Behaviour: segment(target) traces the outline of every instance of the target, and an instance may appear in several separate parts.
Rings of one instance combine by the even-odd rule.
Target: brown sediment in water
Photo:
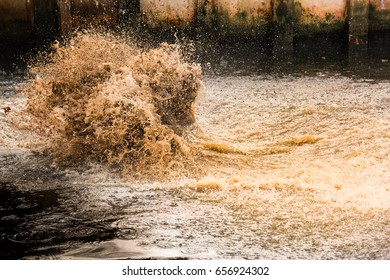
[[[201,69],[198,65],[185,63],[177,45],[162,44],[158,49],[142,50],[119,39],[105,35],[89,34],[79,34],[65,46],[57,46],[48,63],[37,63],[29,69],[36,77],[25,90],[28,96],[25,112],[32,117],[31,129],[38,130],[47,138],[46,151],[62,162],[82,162],[89,160],[106,163],[121,170],[128,175],[147,175],[152,177],[166,175],[171,171],[180,169],[184,171],[186,163],[190,159],[191,149],[189,145],[180,135],[183,127],[194,122],[193,104],[201,86]]]
[[[205,148],[205,149],[216,152],[226,154],[245,154],[244,152],[230,146],[226,144],[222,143],[217,143],[208,142],[200,144]]]
[[[222,187],[219,183],[215,182],[199,182],[194,185],[196,186],[191,186],[190,189],[192,189],[196,191],[196,192],[205,193],[213,191],[219,191],[223,188]]]
[[[230,258],[265,259],[269,258],[316,259],[381,259],[389,257],[388,238],[390,197],[389,176],[390,165],[389,146],[390,121],[388,92],[389,81],[367,82],[336,75],[271,77],[265,76],[244,76],[233,74],[227,77],[210,75],[203,78],[206,90],[197,99],[196,118],[197,124],[183,130],[180,137],[180,125],[176,128],[160,117],[161,123],[175,131],[180,139],[185,138],[199,148],[201,157],[190,155],[206,174],[185,176],[162,182],[158,179],[145,184],[118,177],[101,163],[79,173],[68,169],[60,169],[66,176],[66,181],[57,180],[58,173],[51,175],[52,169],[46,169],[46,158],[34,164],[36,157],[30,158],[22,151],[16,151],[22,156],[14,156],[14,151],[5,151],[0,171],[4,181],[14,182],[32,189],[65,186],[59,193],[65,207],[43,219],[39,214],[37,226],[43,230],[47,229],[47,222],[62,215],[61,221],[68,220],[70,211],[73,217],[83,216],[89,226],[103,210],[107,214],[108,229],[115,228],[115,237],[134,240],[143,245],[140,250],[148,251],[150,246],[162,248],[179,248],[191,258],[210,258],[207,250],[215,250],[215,258]],[[16,148],[18,143],[24,144],[31,139],[25,132],[13,131],[10,123],[26,100],[14,95],[3,104],[12,108],[8,115],[1,113],[0,149]],[[121,73],[114,70],[100,88],[101,98],[108,103],[105,115],[111,107],[111,98],[103,92],[113,94],[132,85],[131,81],[124,82],[125,70]],[[135,255],[124,254],[109,243],[111,257],[128,258]],[[89,101],[90,114],[97,114],[100,102]],[[99,141],[107,141],[111,135],[99,131]],[[60,226],[49,225],[54,231],[63,229],[62,221]],[[104,246],[88,250],[99,254]],[[90,239],[88,227],[76,227],[87,233]],[[175,155],[184,158],[185,151]],[[107,69],[116,67],[104,64]],[[30,115],[20,115],[28,120]],[[155,172],[152,164],[150,173]],[[86,256],[85,251],[78,256]]]
[[[289,140],[283,141],[285,142],[281,143],[287,146],[301,146],[305,144],[314,144],[321,140],[320,139],[311,135],[303,135],[305,136],[295,137]]]

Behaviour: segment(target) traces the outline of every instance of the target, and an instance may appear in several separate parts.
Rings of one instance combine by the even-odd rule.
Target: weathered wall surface
[[[0,17],[2,21],[8,21],[21,20],[26,21],[31,20],[31,14],[33,11],[33,4],[32,0],[4,0],[0,1]]]
[[[215,2],[217,2],[218,22],[222,30],[231,34],[244,34],[244,33],[256,35],[261,35],[267,33],[269,24],[272,20],[272,0],[220,0]]]
[[[327,32],[340,30],[344,29],[346,22],[348,4],[348,0],[294,0],[294,18],[295,22],[294,27],[295,33],[299,35],[309,35],[318,32]]]
[[[77,27],[99,23],[109,24],[113,25],[117,22],[118,8],[118,2],[123,0],[0,0],[0,44],[7,41],[18,44],[23,44],[28,42],[34,38],[40,41],[45,41],[48,37],[60,34],[65,35],[71,33],[72,27]]]
[[[372,30],[389,30],[390,28],[390,0],[370,0],[369,3],[370,3],[369,20],[369,28]]]
[[[71,12],[73,25],[78,26],[88,24],[98,24],[102,23],[111,24],[115,24],[117,20],[117,10],[118,0],[70,0],[71,4]]]
[[[290,0],[185,0],[181,1],[177,0],[141,0],[141,11],[146,22],[150,27],[155,28],[174,26],[178,27],[191,25],[196,22],[200,25],[215,29],[226,35],[251,35],[256,36],[266,34],[273,22],[274,14],[274,5],[287,4],[290,6]],[[348,0],[295,0],[292,6],[293,10],[294,26],[295,32],[299,34],[304,34],[313,33],[321,31],[332,31],[342,30],[345,26],[346,22],[347,8]]]
[[[17,41],[26,39],[32,36],[34,29],[34,4],[32,0],[0,0],[0,35],[3,35],[3,40],[17,40]]]
[[[139,23],[140,16],[144,25],[154,29],[193,28],[201,32],[206,30],[211,36],[222,37],[245,37],[270,38],[282,45],[287,43],[291,45],[297,36],[309,36],[325,32],[336,32],[342,34],[349,32],[349,43],[357,47],[368,45],[368,31],[375,31],[390,30],[390,0],[0,0],[0,43],[15,40],[23,41],[33,37],[40,40],[56,34],[65,35],[82,26],[100,24],[115,25],[118,21],[119,13],[123,12],[120,6],[134,7],[132,16],[138,19],[132,23]]]
[[[194,25],[196,21],[197,9],[197,0],[140,0],[140,7],[143,20],[152,28],[160,28],[167,29],[171,27],[178,27],[185,28]]]

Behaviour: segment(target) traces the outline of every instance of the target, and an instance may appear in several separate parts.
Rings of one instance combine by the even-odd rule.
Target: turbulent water
[[[0,108],[10,107],[11,111],[0,109],[0,201],[2,258],[137,258],[184,258],[203,259],[234,258],[257,259],[390,259],[390,154],[390,82],[386,79],[371,79],[335,71],[288,72],[284,74],[256,73],[215,74],[211,71],[204,74],[200,86],[200,71],[197,65],[178,62],[177,48],[153,50],[168,54],[165,60],[158,60],[150,69],[167,70],[159,76],[134,65],[143,55],[156,60],[149,51],[137,53],[127,63],[127,73],[122,66],[104,64],[81,104],[86,108],[92,98],[95,106],[88,111],[95,121],[87,121],[87,116],[80,117],[80,108],[66,112],[66,124],[53,121],[53,112],[70,105],[69,100],[56,99],[57,103],[44,103],[39,96],[45,88],[45,97],[53,95],[51,84],[58,82],[58,75],[45,80],[48,65],[38,67],[42,79],[25,85],[21,79],[24,74],[20,72],[16,77],[3,73],[0,79]],[[131,152],[125,164],[140,166],[148,172],[135,168],[118,168],[122,161],[112,162],[109,152],[123,152],[129,143],[112,146],[112,141],[125,137],[131,132],[112,136],[114,123],[129,130],[129,123],[137,114],[126,117],[128,104],[133,104],[136,95],[139,111],[153,113],[141,121],[147,129],[153,121],[169,135],[166,150],[171,156],[157,166],[148,160],[156,155],[142,147],[150,137],[141,134],[136,157],[139,161],[131,161]],[[183,101],[186,114],[191,116],[194,107],[194,120],[181,123],[184,115],[173,113],[166,116],[151,96],[156,92],[183,93],[183,86],[174,88],[180,81],[195,92]],[[73,166],[57,164],[65,159],[75,160],[80,142],[89,149]],[[109,95],[123,98],[120,109],[102,97]],[[150,86],[157,76],[167,82],[157,89]],[[69,60],[74,49],[82,46],[76,45],[62,51]],[[114,47],[109,56],[121,63]],[[64,67],[59,60],[49,72]],[[143,84],[134,73],[143,70]],[[77,145],[69,150],[69,141],[76,141]],[[87,37],[94,43],[103,38]],[[74,113],[84,122],[75,122]],[[73,131],[62,134],[61,127]],[[49,132],[36,124],[49,126]],[[161,166],[166,166],[169,172],[161,172]],[[123,176],[127,173],[135,172],[137,176]],[[156,137],[153,143],[167,139]],[[168,165],[172,160],[183,164]],[[185,152],[175,147],[183,145]],[[105,157],[95,157],[100,151]],[[28,109],[33,99],[33,110]],[[177,62],[172,66],[172,56]],[[98,64],[110,58],[104,57]],[[184,168],[187,172],[175,172]],[[61,153],[66,149],[66,157]]]
[[[30,69],[36,78],[22,90],[28,94],[27,106],[15,120],[24,126],[41,133],[48,142],[45,149],[47,153],[56,157],[62,162],[83,162],[94,161],[116,167],[126,175],[132,177],[136,174],[149,177],[161,177],[183,165],[191,150],[179,133],[184,125],[188,125],[194,123],[193,103],[201,87],[201,69],[198,65],[185,63],[176,45],[162,44],[158,49],[142,50],[112,37],[92,34],[79,34],[65,46],[58,46],[49,61],[39,62]]]

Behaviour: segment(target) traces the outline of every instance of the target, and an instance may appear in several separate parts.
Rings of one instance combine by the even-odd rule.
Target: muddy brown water
[[[222,57],[203,64],[205,73],[203,77],[204,88],[196,104],[196,126],[188,130],[188,140],[202,146],[207,173],[201,177],[182,177],[165,182],[129,182],[102,166],[90,163],[76,168],[56,168],[48,157],[33,153],[28,143],[35,135],[14,129],[9,113],[0,112],[0,258],[5,259],[293,259],[390,259],[390,64],[386,57],[378,56],[353,63],[320,57],[309,61],[283,64],[276,62],[259,66],[260,62],[235,55],[231,57]],[[0,72],[0,107],[22,108],[26,100],[24,95],[15,90],[26,74],[24,70],[9,70]]]

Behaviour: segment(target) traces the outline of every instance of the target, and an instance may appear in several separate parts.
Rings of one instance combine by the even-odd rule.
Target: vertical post
[[[368,38],[369,16],[369,0],[349,0],[348,18],[349,34],[348,33],[349,53],[350,57],[353,57],[358,54],[366,54],[368,47]]]
[[[72,31],[72,21],[71,8],[71,4],[70,0],[57,0],[58,18],[58,26],[61,37],[62,36],[66,37],[70,35]]]
[[[285,55],[293,52],[293,44],[294,34],[293,27],[294,5],[294,0],[273,0],[273,22],[274,28],[273,49],[274,55]]]

